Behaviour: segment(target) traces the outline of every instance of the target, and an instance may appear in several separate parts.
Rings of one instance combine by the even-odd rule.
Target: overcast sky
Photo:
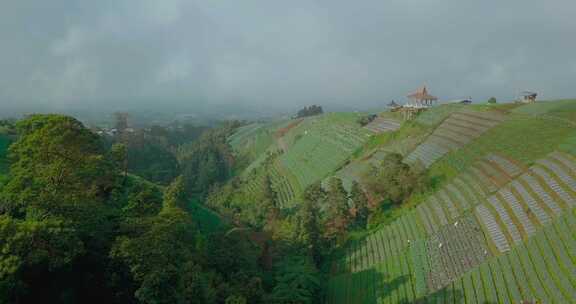
[[[267,0],[105,0],[89,1],[67,0],[0,0],[0,109],[16,105],[68,106],[81,107],[95,104],[115,107],[155,102],[159,104],[237,104],[279,106],[284,107],[310,103],[372,107],[392,99],[401,100],[416,87],[426,84],[432,93],[444,100],[472,96],[474,100],[484,100],[491,96],[509,100],[520,90],[536,90],[545,98],[576,97],[576,0],[378,0],[273,1]]]

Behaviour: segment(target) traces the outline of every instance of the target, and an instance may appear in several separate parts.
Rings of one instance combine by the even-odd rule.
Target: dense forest
[[[350,231],[366,229],[370,222],[375,225],[382,221],[380,205],[372,206],[358,183],[353,183],[351,192],[345,191],[341,179],[333,178],[325,185],[316,183],[308,187],[302,195],[302,203],[294,208],[281,208],[278,193],[273,189],[270,175],[264,175],[255,181],[260,190],[258,197],[246,197],[240,189],[244,182],[235,175],[245,163],[237,161],[226,139],[242,124],[238,122],[224,123],[217,128],[203,129],[184,141],[171,129],[158,127],[110,136],[99,136],[74,118],[61,115],[32,115],[15,122],[3,121],[4,132],[13,138],[7,143],[6,172],[0,194],[0,266],[0,303],[35,303],[39,302],[70,303],[86,302],[127,303],[320,303],[323,298],[323,283],[330,272],[329,257],[336,254]],[[390,204],[399,204],[425,183],[423,175],[402,163],[400,155],[390,154],[381,165],[371,169],[368,186]],[[262,166],[265,170],[280,154],[269,152]],[[209,217],[220,223],[216,227],[210,223]]]
[[[226,177],[227,165],[216,143],[229,128],[224,128],[219,132],[210,132],[188,149],[195,152],[184,156],[183,175],[167,180],[176,174],[161,177],[167,186],[157,185],[129,171],[126,175],[127,149],[120,139],[111,145],[73,118],[59,115],[32,115],[10,126],[16,130],[17,138],[8,151],[10,170],[1,192],[0,217],[0,303],[263,303],[276,279],[268,277],[258,260],[260,249],[240,234],[227,234],[223,231],[208,233],[199,229],[193,214],[188,207],[188,195]],[[168,164],[167,170],[173,170],[174,160],[165,161],[167,153],[152,149],[144,151],[158,164]],[[137,173],[139,167],[129,167]]]

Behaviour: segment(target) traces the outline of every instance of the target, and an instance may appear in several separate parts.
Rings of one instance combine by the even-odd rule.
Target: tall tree
[[[342,181],[338,178],[332,177],[329,182],[329,188],[327,197],[328,209],[328,219],[326,225],[326,235],[331,238],[342,236],[346,231],[350,222],[350,216],[347,193],[342,184]]]
[[[353,180],[350,196],[355,210],[355,223],[358,227],[362,228],[366,228],[369,213],[368,204],[368,200],[366,196],[359,183]]]
[[[391,153],[387,154],[379,166],[374,166],[365,178],[365,182],[373,192],[381,196],[384,200],[388,200],[396,204],[399,204],[406,200],[412,192],[418,189],[422,189],[425,184],[424,180],[425,176],[423,172],[419,172],[403,162],[401,154]]]
[[[319,205],[326,195],[321,187],[317,184],[311,186],[305,191],[303,203],[298,213],[299,231],[298,236],[299,240],[304,246],[307,252],[312,258],[316,266],[319,267],[322,262],[322,239],[320,223],[321,224]]]
[[[130,236],[122,236],[118,238],[111,252],[112,257],[125,263],[129,268],[133,278],[138,284],[135,294],[136,298],[143,303],[186,303],[196,300],[201,303],[204,294],[200,268],[194,262],[194,232],[192,223],[188,214],[181,209],[167,204],[158,215],[150,218],[127,222],[125,229],[131,232]]]
[[[73,118],[60,115],[32,115],[26,119],[18,122],[17,127],[21,137],[10,147],[11,169],[11,178],[3,189],[4,208],[10,215],[42,218],[48,216],[59,216],[73,222],[86,224],[92,219],[95,226],[102,220],[94,217],[100,213],[116,184],[118,173],[98,136],[94,134]],[[85,227],[84,232],[93,235],[92,227]]]
[[[272,292],[272,299],[273,303],[291,304],[300,303],[305,304],[314,302],[318,298],[318,294],[320,287],[320,281],[318,272],[309,258],[301,256],[286,258],[280,265],[275,278],[276,284]]]

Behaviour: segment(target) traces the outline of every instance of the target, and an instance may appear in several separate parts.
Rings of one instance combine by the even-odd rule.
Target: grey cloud
[[[373,106],[393,98],[400,99],[414,88],[424,83],[430,86],[433,93],[445,99],[467,96],[480,100],[493,96],[508,100],[520,89],[538,90],[547,98],[571,97],[576,79],[576,18],[576,2],[568,0],[537,1],[533,0],[483,1],[431,0],[354,1],[333,0],[301,1],[264,1],[112,0],[90,1],[54,0],[2,1],[0,9],[0,109],[5,105],[81,106],[85,105],[134,106],[144,102],[172,101],[177,105],[242,103],[252,105],[284,108],[312,102],[328,105]]]

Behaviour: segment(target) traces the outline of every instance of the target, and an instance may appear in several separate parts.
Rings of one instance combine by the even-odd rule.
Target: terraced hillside
[[[281,205],[285,207],[292,206],[306,187],[315,182],[320,181],[332,173],[345,163],[354,152],[358,149],[372,136],[373,132],[360,126],[356,121],[363,114],[355,113],[328,113],[322,115],[267,125],[253,124],[242,127],[229,140],[230,145],[240,153],[257,154],[249,151],[261,151],[255,160],[241,173],[246,185],[244,190],[255,197],[259,191],[258,182],[265,175],[269,175],[272,180],[272,186],[278,195]],[[269,162],[264,161],[269,157],[267,152],[279,154]],[[254,144],[262,142],[262,148],[253,148]],[[263,142],[269,142],[268,146],[264,148]]]
[[[433,133],[406,158],[409,163],[420,161],[427,167],[446,154],[451,151],[459,149],[491,128],[499,124],[504,120],[504,116],[491,112],[484,112],[461,111],[453,113],[443,121],[441,125],[435,129]]]
[[[388,132],[397,130],[400,126],[401,124],[398,120],[381,117],[377,117],[371,122],[367,124],[364,128],[373,132],[376,133]]]
[[[421,301],[428,303],[518,303],[522,300],[538,300],[544,303],[572,303],[576,297],[576,141],[575,115],[566,113],[575,110],[574,102],[563,102],[523,106],[497,115],[460,111],[444,114],[440,124],[407,158],[412,161],[419,159],[429,167],[430,175],[444,178],[440,186],[393,222],[348,245],[343,256],[334,261],[333,275],[328,284],[327,303],[408,303]]]

